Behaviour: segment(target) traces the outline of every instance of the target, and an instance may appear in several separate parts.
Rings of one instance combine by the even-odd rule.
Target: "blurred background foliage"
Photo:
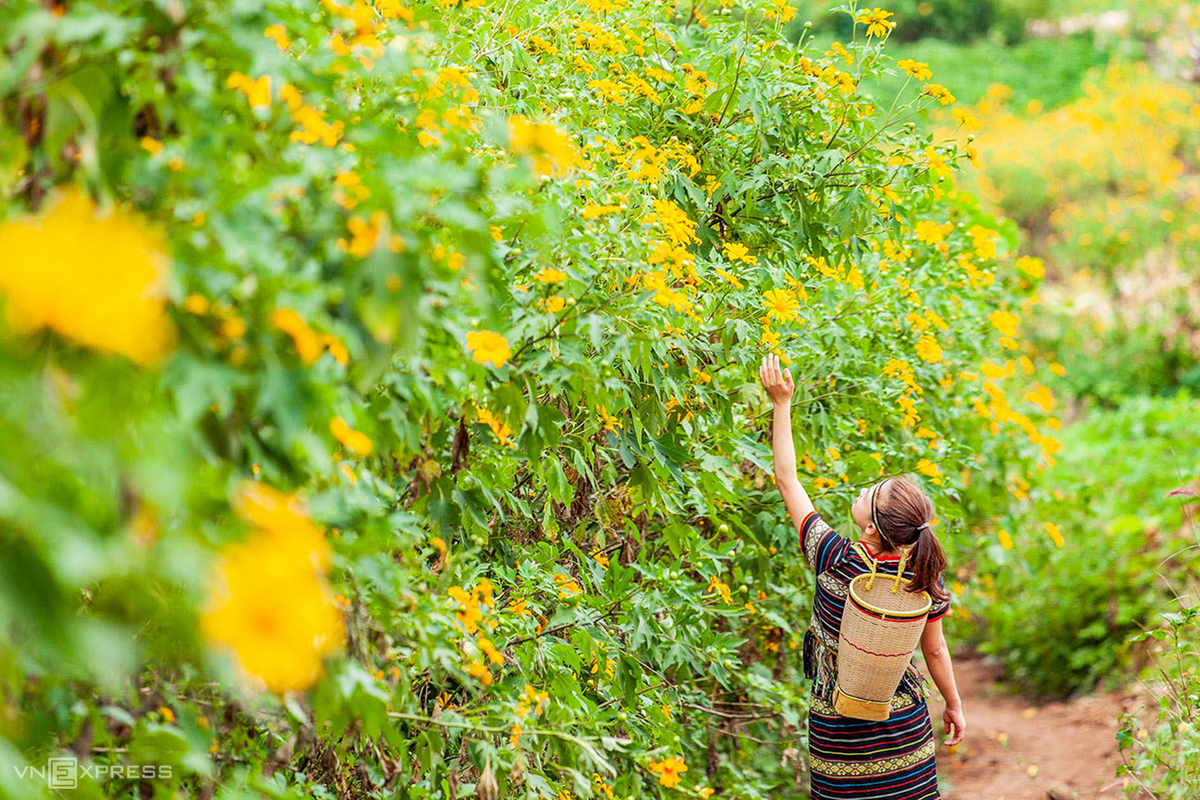
[[[1186,524],[1199,477],[1195,181],[1200,128],[1192,55],[1200,13],[1193,4],[979,1],[801,9],[781,0],[647,8],[615,0],[556,3],[144,0],[48,3],[25,0],[0,6],[0,547],[0,792],[42,797],[46,781],[17,776],[58,754],[101,765],[169,764],[172,776],[83,779],[84,796],[487,797],[793,796],[804,783],[806,697],[798,659],[812,586],[771,483],[766,408],[752,366],[768,350],[783,354],[795,371],[801,471],[826,517],[848,531],[849,499],[884,472],[914,472],[935,497],[956,595],[952,637],[1000,660],[1011,680],[1040,695],[1065,696],[1151,668],[1189,626],[1171,609],[1196,587],[1195,531]],[[1177,786],[1191,752],[1187,693],[1168,701],[1155,736],[1127,738],[1137,780]],[[1195,664],[1178,658],[1177,685],[1196,680]]]

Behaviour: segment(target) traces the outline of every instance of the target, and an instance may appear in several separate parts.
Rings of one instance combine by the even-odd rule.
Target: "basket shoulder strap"
[[[872,567],[876,566],[876,563],[864,545],[860,542],[857,541],[852,544],[852,548],[856,551],[867,565]]]
[[[868,590],[873,586],[875,579],[878,575],[878,561],[871,556],[864,545],[859,542],[854,542],[852,546],[864,561],[870,568],[870,577],[867,583]]]

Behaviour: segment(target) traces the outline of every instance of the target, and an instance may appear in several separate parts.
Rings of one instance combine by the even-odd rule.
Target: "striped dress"
[[[840,717],[830,704],[836,679],[836,655],[841,619],[849,580],[872,569],[848,539],[835,533],[814,511],[801,522],[801,547],[816,576],[816,591],[812,621],[804,641],[805,676],[813,682],[809,719],[809,745],[812,797],[821,800],[922,800],[939,797],[934,739],[927,702],[927,683],[912,663],[892,700],[890,718],[881,722]],[[938,620],[948,612],[949,601],[934,602],[928,620]],[[880,573],[888,571],[888,557],[881,557]],[[906,577],[912,578],[911,569],[905,568]]]

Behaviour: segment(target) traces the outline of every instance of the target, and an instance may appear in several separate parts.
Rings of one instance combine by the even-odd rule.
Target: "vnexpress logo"
[[[44,768],[39,768],[27,765],[13,767],[19,777],[24,779],[35,778],[46,781],[47,787],[52,790],[77,789],[80,776],[100,782],[114,778],[136,780],[171,779],[173,772],[171,765],[136,764],[87,764],[80,766],[77,759],[73,756],[49,758]]]
[[[66,758],[50,758],[47,763],[47,781],[49,789],[77,789],[78,775],[78,763],[76,758],[68,757]]]

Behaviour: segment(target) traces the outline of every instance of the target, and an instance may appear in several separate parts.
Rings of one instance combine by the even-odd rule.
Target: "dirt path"
[[[1120,798],[1123,785],[1115,773],[1120,760],[1115,743],[1116,721],[1121,711],[1132,711],[1142,704],[1134,693],[1096,694],[1074,700],[1035,706],[1022,697],[1004,694],[995,684],[996,672],[980,659],[956,661],[955,670],[969,726],[967,737],[953,755],[939,747],[939,771],[945,780],[947,800],[1014,800],[1030,798]],[[935,718],[935,731],[940,729],[941,702],[935,698],[930,705]]]

